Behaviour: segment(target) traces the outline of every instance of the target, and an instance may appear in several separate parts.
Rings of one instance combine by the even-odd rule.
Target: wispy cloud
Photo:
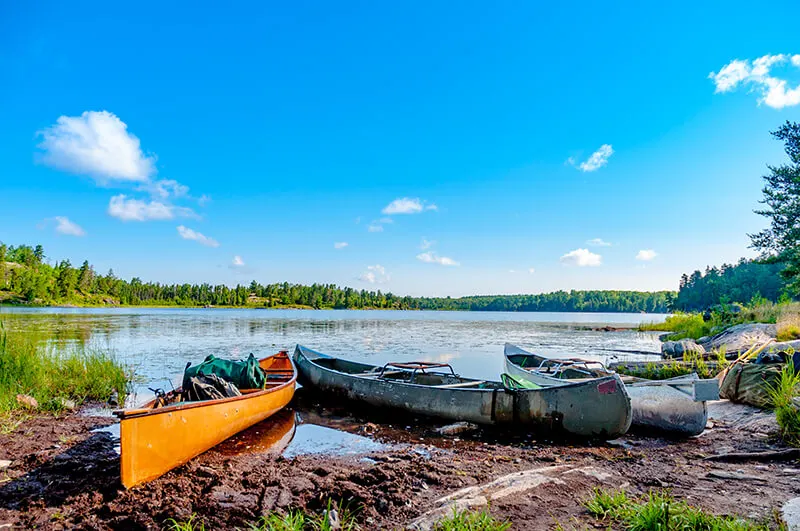
[[[367,227],[368,232],[373,232],[373,233],[377,232],[381,232],[385,231],[383,225],[376,223],[372,223]]]
[[[595,239],[588,240],[586,243],[587,245],[595,247],[607,247],[613,245],[609,242],[607,242],[600,238],[593,238]]]
[[[144,191],[148,193],[153,197],[165,200],[169,198],[178,198],[187,197],[190,188],[174,180],[168,179],[163,179],[144,183],[137,188],[138,191]],[[204,195],[197,199],[202,206],[210,199]]]
[[[127,197],[124,193],[111,197],[107,211],[110,216],[115,217],[123,221],[169,220],[178,217],[198,217],[191,209],[184,207],[180,207],[163,202],[157,201],[145,201]]]
[[[580,248],[569,252],[560,258],[560,262],[566,265],[572,265],[580,267],[591,267],[600,266],[602,263],[602,257],[584,248]]]
[[[86,235],[85,230],[77,224],[72,221],[67,217],[63,216],[55,216],[52,220],[56,221],[55,231],[61,234],[81,237]],[[46,223],[49,220],[45,220],[45,223]]]
[[[343,249],[349,246],[348,242],[335,242],[334,244],[334,248],[337,249]]]
[[[611,144],[604,144],[599,148],[585,161],[579,164],[577,162],[573,156],[567,159],[566,163],[573,166],[577,166],[577,168],[584,172],[593,172],[606,165],[609,159],[614,152],[613,148]]]
[[[246,266],[244,265],[246,265],[241,256],[237,255],[235,255],[232,260],[230,266],[234,268],[241,268]]]
[[[716,72],[711,72],[708,77],[713,80],[715,87],[715,93],[723,93],[732,91],[741,85],[747,85],[758,94],[758,103],[777,109],[794,106],[800,104],[800,84],[794,87],[788,87],[788,81],[770,74],[771,70],[776,66],[789,65],[800,68],[800,55],[776,54],[778,55],[765,55],[752,61],[735,59]]]
[[[187,227],[180,225],[177,230],[181,238],[198,242],[202,245],[215,248],[219,246],[219,242],[211,237],[208,237]]]
[[[440,256],[433,252],[427,252],[416,255],[416,258],[421,261],[427,263],[434,263],[439,264],[445,266],[459,266],[460,263],[448,257]]]
[[[420,249],[422,250],[426,250],[430,248],[435,245],[436,241],[430,241],[424,238],[422,238],[422,240],[420,244]]]
[[[361,281],[372,284],[380,284],[390,281],[390,276],[382,265],[378,264],[367,266],[367,270],[362,275],[358,276]]]
[[[657,257],[658,255],[654,250],[650,249],[640,250],[637,254],[635,258],[640,261],[651,261]]]
[[[528,271],[529,274],[534,274],[535,272],[535,268],[529,268]]]
[[[37,133],[43,139],[38,146],[42,151],[40,155],[41,162],[49,166],[63,171],[91,177],[101,184],[111,181],[146,182],[155,174],[155,157],[146,155],[141,151],[139,139],[127,131],[127,125],[115,115],[106,111],[87,111],[79,116],[60,116],[55,124]]]
[[[396,199],[382,209],[382,213],[387,215],[410,214],[416,214],[421,213],[427,210],[436,210],[439,208],[434,204],[429,204],[418,198],[411,198],[406,197]]]

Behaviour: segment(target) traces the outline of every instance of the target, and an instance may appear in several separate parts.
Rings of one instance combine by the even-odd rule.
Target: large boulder
[[[667,341],[661,344],[661,348],[662,358],[681,358],[688,354],[695,354],[700,356],[704,356],[706,352],[703,346],[699,345],[693,339],[684,339],[677,341]]]
[[[775,339],[777,335],[777,326],[774,324],[748,323],[730,327],[699,344],[708,352],[724,348],[727,353],[741,353],[749,349],[755,344],[763,344],[771,339]]]

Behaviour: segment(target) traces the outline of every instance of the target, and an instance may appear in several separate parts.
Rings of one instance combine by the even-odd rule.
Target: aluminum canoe
[[[719,399],[719,389],[717,379],[703,380],[694,374],[664,380],[650,380],[624,376],[622,380],[631,399],[633,413],[632,424],[637,427],[652,428],[684,436],[698,435],[705,429],[708,418],[706,401]],[[596,362],[589,362],[575,358],[556,359],[534,354],[511,344],[506,344],[504,349],[506,373],[544,387],[569,385],[575,382],[603,378],[615,373]]]
[[[298,345],[293,353],[300,383],[320,391],[382,408],[403,410],[410,413],[440,418],[450,421],[466,421],[484,425],[505,426],[547,436],[564,435],[593,438],[614,438],[626,432],[630,425],[632,415],[629,397],[619,377],[615,374],[595,380],[566,385],[531,389],[512,389],[500,382],[463,378],[453,373],[408,370],[401,367],[410,367],[419,362],[382,367],[335,358]]]

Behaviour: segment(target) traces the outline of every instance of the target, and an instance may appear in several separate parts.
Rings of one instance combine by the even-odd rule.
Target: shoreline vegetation
[[[90,349],[79,342],[55,342],[42,332],[30,330],[7,330],[0,320],[0,433],[7,433],[13,430],[27,414],[42,413],[58,414],[75,409],[89,402],[114,402],[122,404],[126,396],[128,384],[133,375],[107,352]]]

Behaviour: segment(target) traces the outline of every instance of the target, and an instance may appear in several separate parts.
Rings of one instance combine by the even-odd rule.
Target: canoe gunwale
[[[184,411],[195,408],[212,406],[259,398],[267,394],[277,392],[289,386],[295,386],[298,374],[297,369],[286,351],[280,352],[260,359],[259,363],[283,354],[289,359],[291,368],[281,372],[291,373],[291,377],[285,381],[280,382],[276,385],[245,393],[238,396],[219,399],[178,403],[153,409],[151,406],[155,400],[148,401],[139,408],[117,410],[112,413],[121,421],[148,416],[173,413],[179,411]],[[178,393],[182,392],[182,387],[177,387],[174,392]]]

